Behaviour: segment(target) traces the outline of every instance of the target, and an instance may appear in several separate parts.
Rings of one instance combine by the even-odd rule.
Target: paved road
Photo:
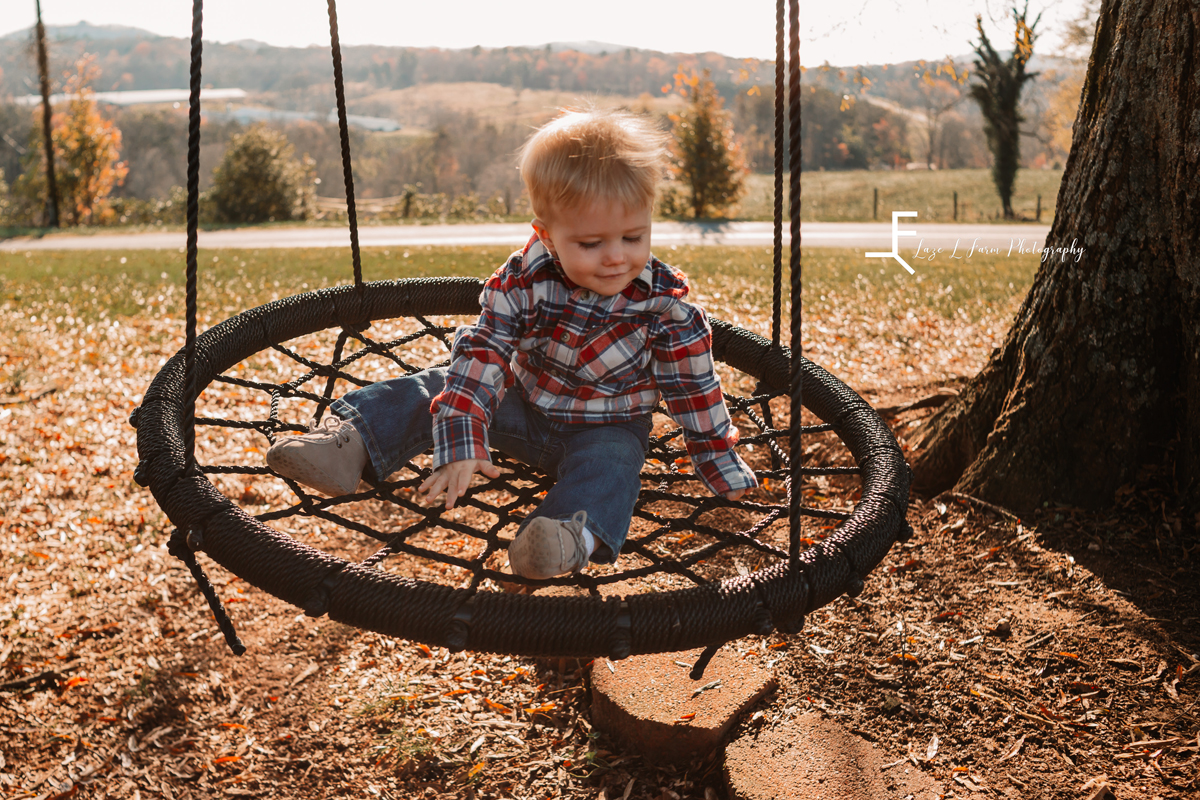
[[[917,237],[900,237],[901,252],[910,256],[919,247],[944,248],[947,253],[957,246],[961,255],[973,247],[1040,249],[1050,226],[1023,224],[926,224],[902,219],[900,229],[916,231]],[[527,223],[491,224],[368,226],[360,228],[360,244],[365,247],[393,247],[439,245],[523,245],[532,231]],[[332,227],[206,230],[199,234],[199,247],[207,249],[250,249],[280,247],[348,247],[349,239],[346,229]],[[79,235],[64,233],[37,238],[23,237],[0,240],[0,250],[10,252],[55,249],[104,249],[108,250],[181,249],[185,244],[185,233],[177,232]],[[772,223],[763,222],[704,223],[656,222],[653,235],[655,248],[672,245],[771,245]],[[804,223],[801,236],[806,246],[856,247],[890,251],[892,226],[888,223]],[[789,241],[785,226],[784,242]]]

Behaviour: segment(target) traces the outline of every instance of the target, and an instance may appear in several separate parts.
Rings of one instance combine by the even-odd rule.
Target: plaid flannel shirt
[[[457,330],[445,389],[430,403],[434,419],[434,467],[465,459],[489,460],[488,424],[506,389],[516,384],[522,396],[554,420],[569,423],[624,422],[652,411],[661,393],[669,413],[681,426],[695,472],[714,493],[721,494],[758,485],[753,472],[733,449],[739,435],[727,411],[711,353],[711,330],[703,310],[684,300],[689,290],[683,273],[651,256],[641,273],[619,294],[607,298],[572,283],[536,235],[485,282],[481,297],[482,312],[477,322]]]

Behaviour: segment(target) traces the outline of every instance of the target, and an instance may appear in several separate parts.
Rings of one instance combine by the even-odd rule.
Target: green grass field
[[[147,314],[181,318],[183,311],[183,256],[174,251],[31,251],[24,253],[0,253],[0,304],[8,309],[84,320]],[[803,268],[806,308],[819,315],[821,307],[838,301],[892,308],[924,308],[945,316],[976,317],[1024,295],[1037,269],[1038,257],[975,256],[962,261],[943,260],[921,265],[915,277],[878,259],[866,259],[862,250],[809,248],[805,250]],[[202,318],[211,322],[276,298],[353,280],[349,254],[339,249],[271,249],[267,250],[201,250],[200,259],[199,305]],[[762,318],[770,314],[771,252],[767,247],[680,246],[657,250],[656,255],[687,272],[698,294],[710,299],[714,312],[735,310],[738,317]],[[507,247],[416,247],[408,249],[363,249],[363,273],[366,280],[448,275],[487,276],[510,254]]]
[[[1001,203],[992,181],[990,169],[932,171],[885,171],[805,172],[802,177],[802,220],[807,221],[868,221],[873,219],[874,190],[879,189],[878,220],[889,221],[892,210],[916,210],[922,222],[953,222],[953,192],[959,192],[959,222],[1003,221]],[[1052,219],[1062,171],[1021,169],[1016,178],[1013,205],[1017,216],[1032,221],[1036,217],[1037,196],[1041,196],[1041,221],[1048,224]],[[737,216],[742,219],[763,220],[772,219],[773,197],[773,176],[756,174],[749,177],[748,187]],[[783,191],[787,191],[786,175]]]

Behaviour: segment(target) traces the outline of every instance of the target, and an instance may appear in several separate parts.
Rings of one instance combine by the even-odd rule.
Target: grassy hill
[[[405,134],[433,131],[447,113],[472,114],[480,119],[496,123],[518,123],[531,126],[538,125],[563,107],[576,107],[588,101],[604,107],[622,106],[641,109],[658,114],[672,113],[683,108],[684,100],[678,95],[645,95],[641,97],[613,94],[583,93],[572,91],[507,87],[495,82],[426,83],[400,89],[384,89],[361,95],[355,102],[355,108],[371,114],[395,119],[405,126]]]
[[[343,48],[349,113],[396,119],[403,127],[398,133],[352,133],[356,188],[362,198],[394,197],[410,190],[447,197],[476,196],[482,202],[501,197],[510,210],[522,191],[511,159],[529,131],[562,107],[591,103],[631,107],[664,119],[684,105],[679,95],[661,91],[677,70],[708,70],[725,99],[748,162],[759,172],[771,170],[773,66],[768,61],[733,59],[715,53],[685,54],[548,44],[543,47],[446,49],[363,46]],[[929,149],[919,63],[809,69],[804,75],[806,219],[870,219],[875,187],[882,207],[916,196],[925,219],[952,217],[952,191],[960,192],[962,218],[988,218],[999,204],[984,169],[989,163],[978,112],[971,100],[963,100],[944,116],[933,158],[951,169],[934,175],[859,169],[922,160]],[[248,90],[247,105],[325,115],[335,102],[326,48],[277,48],[256,41],[205,44],[205,86]],[[79,25],[51,31],[51,75],[60,75],[86,51],[94,54],[102,75],[95,85],[106,90],[176,88],[187,86],[188,40],[140,31]],[[187,108],[141,107],[105,109],[122,132],[129,175],[117,196],[146,199],[167,197],[173,185],[183,184]],[[31,112],[4,102],[4,97],[27,93],[38,83],[27,36],[15,34],[0,39],[0,167],[10,184],[24,168],[22,155],[31,141]],[[333,195],[343,182],[335,125],[305,120],[284,127],[297,152],[314,158],[322,195]],[[236,122],[208,119],[202,147],[201,186],[206,187],[230,137],[241,129]],[[1058,171],[1018,181],[1018,212],[1033,218],[1039,193],[1047,217],[1056,191]],[[769,180],[755,177],[739,214],[745,218],[769,218]],[[1026,127],[1038,129],[1044,103],[1058,79],[1050,69],[1029,92]],[[1027,164],[1058,165],[1061,154],[1050,152],[1040,137],[1026,137],[1023,154]],[[869,100],[846,104],[844,96]]]

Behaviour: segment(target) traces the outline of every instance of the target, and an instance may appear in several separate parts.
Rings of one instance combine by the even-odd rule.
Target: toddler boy
[[[381,479],[433,446],[433,472],[418,489],[429,502],[444,493],[447,510],[465,493],[475,472],[498,477],[488,451],[491,447],[550,474],[557,482],[525,521],[507,552],[514,573],[539,580],[616,560],[628,532],[652,425],[651,412],[661,395],[671,416],[681,425],[695,472],[711,491],[734,500],[758,484],[753,473],[732,448],[738,437],[725,405],[711,354],[711,333],[703,310],[687,302],[686,276],[650,255],[651,210],[664,159],[664,136],[646,120],[624,112],[566,112],[537,131],[521,150],[520,169],[535,213],[533,237],[484,283],[479,320],[456,332],[450,366],[373,384],[334,401],[325,425],[301,436],[280,437],[267,453],[267,464],[278,473],[332,496],[352,492],[368,464]]]

